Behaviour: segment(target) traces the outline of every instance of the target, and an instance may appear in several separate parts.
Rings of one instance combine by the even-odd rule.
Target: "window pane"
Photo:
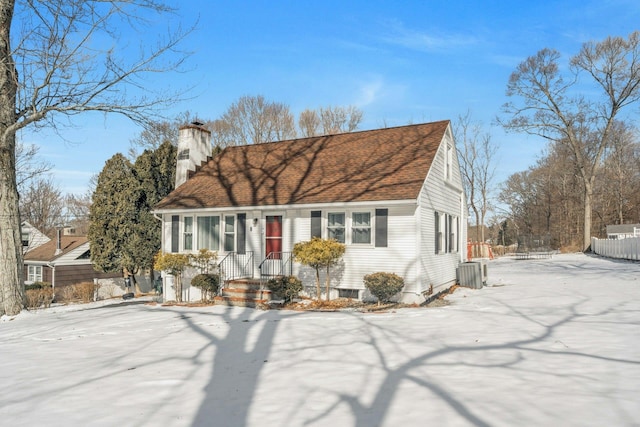
[[[334,239],[341,243],[345,243],[345,213],[328,213],[328,239]]]
[[[344,227],[345,225],[345,214],[343,213],[329,213],[328,216],[328,220],[329,226]]]
[[[334,239],[341,243],[345,243],[345,232],[344,228],[329,228],[328,233],[329,239]]]
[[[367,212],[363,213],[352,213],[352,243],[357,244],[355,243],[366,244],[371,243],[371,217],[370,213]]]
[[[184,225],[184,231],[183,242],[184,250],[193,250],[193,217],[185,217],[183,227]]]
[[[353,243],[357,243],[366,244],[371,243],[371,236],[370,229],[358,228],[354,228],[353,231]]]
[[[218,250],[220,245],[220,218],[216,216],[211,216],[207,217],[197,217],[197,223],[198,249]]]
[[[228,252],[234,251],[235,235],[234,231],[235,221],[235,216],[225,216],[225,225],[224,246],[224,250]]]

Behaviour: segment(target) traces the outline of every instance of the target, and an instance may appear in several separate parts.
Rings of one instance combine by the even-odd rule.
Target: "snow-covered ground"
[[[518,261],[502,259],[489,262],[489,285],[481,290],[462,289],[447,298],[452,304],[443,307],[408,309],[372,314],[353,312],[325,313],[257,310],[225,307],[187,308],[151,306],[138,301],[52,308],[24,314],[0,322],[0,424],[7,426],[354,426],[637,426],[640,422],[640,264],[574,254],[543,260]]]

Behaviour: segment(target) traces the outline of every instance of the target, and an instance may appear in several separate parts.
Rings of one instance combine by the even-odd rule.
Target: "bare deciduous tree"
[[[458,150],[463,181],[466,189],[468,206],[474,213],[477,230],[476,241],[485,242],[485,220],[490,207],[489,193],[495,170],[494,159],[498,147],[492,142],[489,134],[482,131],[482,123],[473,121],[471,113],[469,111],[464,115],[459,116],[454,128],[454,132]]]
[[[230,145],[246,145],[294,138],[296,134],[293,116],[290,112],[289,107],[282,103],[267,101],[262,95],[256,96],[243,96],[230,106],[220,119],[207,123],[212,133],[212,142],[221,148]]]
[[[42,177],[33,180],[20,197],[20,209],[21,219],[27,221],[38,230],[48,236],[52,236],[57,228],[63,225],[64,198],[59,188],[55,185],[50,177]]]
[[[298,124],[303,137],[334,134],[350,132],[356,130],[362,120],[363,114],[361,110],[354,106],[340,107],[342,106],[332,106],[328,107],[322,107],[317,110],[305,110],[300,114]]]
[[[320,134],[320,118],[317,112],[313,110],[306,109],[300,113],[298,121],[298,126],[300,133],[302,137],[311,137],[316,136]]]
[[[65,225],[67,225],[74,228],[77,234],[84,235],[88,233],[89,227],[89,216],[91,204],[91,198],[92,190],[82,195],[69,194],[65,196]]]
[[[27,1],[0,0],[0,275],[2,279],[0,297],[0,314],[15,315],[23,308],[24,294],[20,224],[16,172],[16,131],[26,127],[47,127],[55,130],[64,122],[59,119],[91,111],[121,114],[142,124],[157,116],[158,108],[176,100],[180,95],[173,96],[162,87],[154,93],[140,90],[145,86],[144,77],[150,73],[174,70],[181,65],[186,55],[177,51],[180,42],[189,31],[172,30],[153,47],[136,45],[130,41],[147,30],[153,21],[148,14],[165,15],[174,11],[159,0],[31,0]]]
[[[581,179],[584,184],[584,208],[583,249],[588,249],[591,235],[593,194],[595,182],[605,148],[610,142],[610,137],[615,121],[621,110],[640,99],[640,32],[633,32],[627,38],[609,37],[600,42],[588,42],[583,45],[579,53],[570,60],[569,74],[563,75],[559,52],[552,49],[544,49],[521,63],[511,75],[507,88],[507,95],[515,100],[504,105],[505,119],[500,121],[506,130],[525,132],[564,144],[569,148]],[[600,90],[600,96],[588,96],[578,88],[577,83],[584,84],[579,78],[585,75],[590,78],[594,87]]]
[[[20,142],[16,142],[16,173],[17,185],[19,192],[33,179],[38,177],[48,172],[52,169],[52,165],[48,162],[43,160],[38,157],[39,147],[34,144],[27,144]]]
[[[148,149],[153,151],[158,149],[166,140],[177,147],[178,140],[179,128],[183,125],[187,124],[192,121],[192,115],[188,110],[179,114],[171,120],[163,120],[151,121],[145,124],[143,130],[134,138],[130,142],[130,148],[128,154],[129,160],[133,162],[144,150]]]

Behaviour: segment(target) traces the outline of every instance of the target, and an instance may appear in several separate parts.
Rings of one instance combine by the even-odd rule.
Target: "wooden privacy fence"
[[[606,257],[633,260],[640,260],[640,237],[631,237],[633,238],[615,239],[602,239],[592,238],[591,248],[593,252],[599,255]]]

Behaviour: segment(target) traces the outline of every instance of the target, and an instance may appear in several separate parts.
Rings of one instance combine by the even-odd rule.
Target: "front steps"
[[[220,296],[215,297],[215,305],[222,305],[254,308],[264,304],[268,304],[271,299],[271,291],[265,289],[261,291],[261,283],[259,279],[250,279],[236,279],[225,282]]]

